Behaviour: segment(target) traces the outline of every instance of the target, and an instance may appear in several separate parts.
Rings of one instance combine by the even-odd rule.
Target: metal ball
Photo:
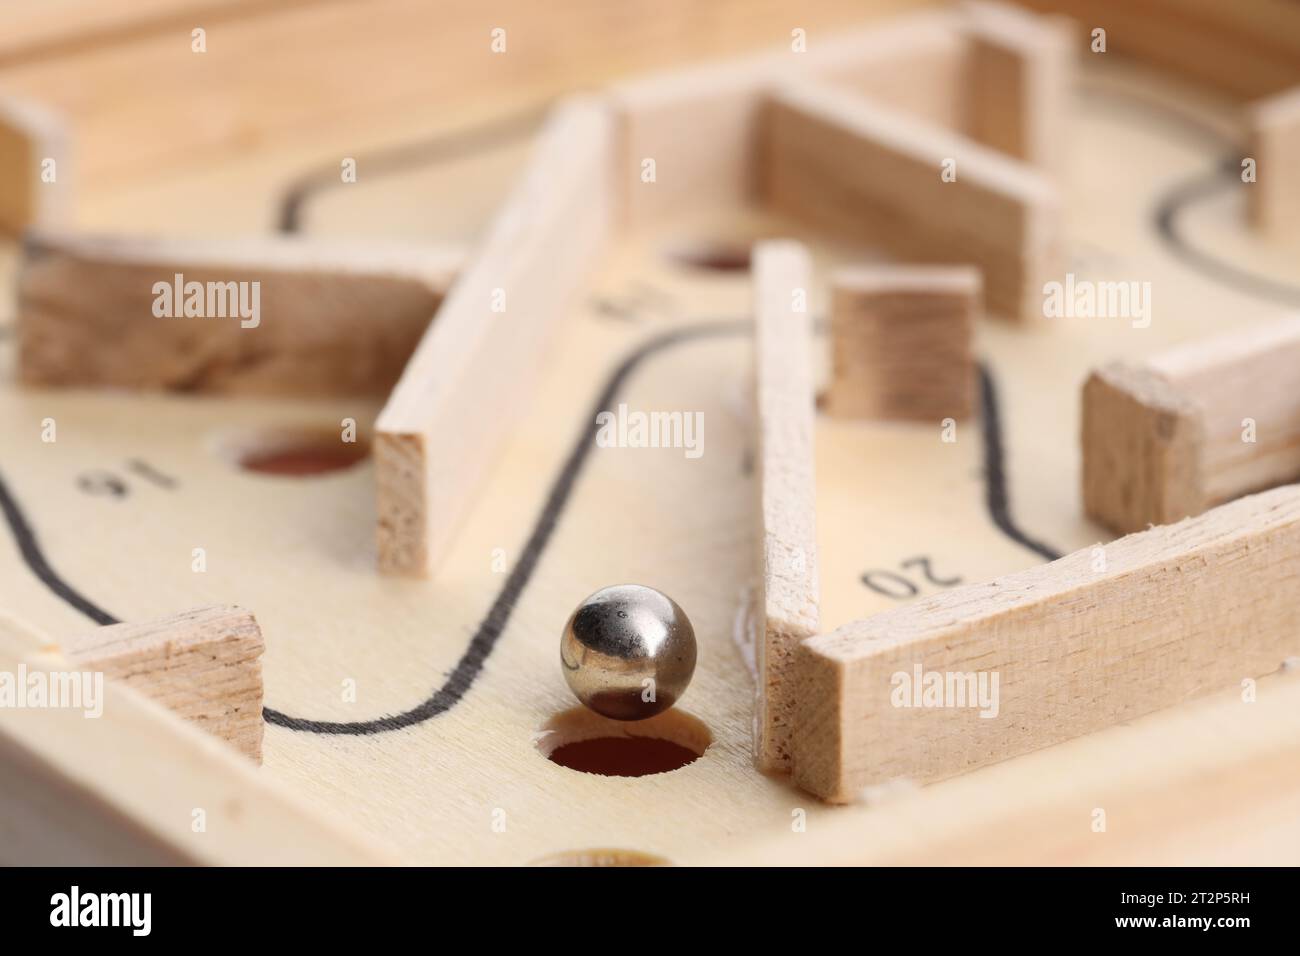
[[[577,698],[590,709],[609,718],[626,721],[647,719],[671,707],[685,692],[696,665],[696,642],[692,625],[683,610],[665,594],[642,585],[618,585],[599,590],[584,600],[569,618],[561,638],[561,662],[566,681]]]

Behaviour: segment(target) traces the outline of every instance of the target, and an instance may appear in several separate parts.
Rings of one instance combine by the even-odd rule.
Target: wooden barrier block
[[[72,187],[73,177],[70,138],[59,118],[49,111],[30,102],[0,96],[0,231],[16,235],[33,226],[50,227],[66,224],[72,217]]]
[[[814,399],[812,379],[812,325],[807,303],[812,276],[809,254],[799,243],[771,240],[755,246],[753,261],[755,334],[755,402],[757,417],[758,534],[760,585],[757,594],[757,622],[762,631],[755,641],[757,665],[755,751],[758,766],[770,770],[789,769],[789,736],[796,705],[793,660],[800,642],[817,633],[819,592],[813,463]]]
[[[978,271],[967,267],[875,266],[841,270],[831,277],[831,382],[823,398],[825,411],[832,416],[862,419],[894,419],[938,423],[948,418],[962,420],[973,416],[976,407],[977,375],[972,349],[974,321],[980,307],[981,281]]]
[[[616,191],[623,225],[636,229],[709,204],[737,207],[758,198],[760,129],[766,92],[784,79],[817,77],[864,96],[957,128],[963,119],[965,99],[961,82],[967,57],[959,19],[950,11],[922,11],[862,30],[816,38],[803,53],[785,49],[694,68],[678,69],[635,79],[614,86],[609,94],[617,128]]]
[[[345,822],[326,818],[268,779],[232,749],[130,686],[130,679],[103,681],[102,714],[90,720],[80,708],[0,708],[0,865],[122,866],[127,865],[378,865],[394,862],[389,852],[349,829]],[[69,662],[48,638],[0,612],[0,672],[25,672],[51,681],[67,672]],[[203,829],[195,828],[196,811],[202,811]]]
[[[881,247],[901,259],[929,263],[976,265],[983,273],[986,304],[990,313],[1019,321],[1042,315],[1042,284],[1055,270],[1059,249],[1059,204],[1056,190],[1040,171],[950,131],[827,86],[802,82],[784,84],[773,95],[765,131],[764,194],[779,211],[815,227]],[[956,174],[949,182],[943,179],[946,169]]]
[[[256,762],[261,763],[263,730],[262,635],[252,614],[240,608],[215,606],[196,609],[159,620],[102,627],[61,643],[62,655],[76,668],[102,672],[107,678],[124,683],[210,733],[225,740]]]
[[[982,2],[963,3],[964,33],[969,41],[969,78],[966,101],[968,105],[967,130],[974,139],[1058,177],[1062,176],[1068,151],[1075,62],[1076,42],[1072,28],[1064,19],[1035,15],[1006,4]]]
[[[273,237],[242,240],[160,240],[41,232],[28,238],[20,279],[17,324],[20,378],[25,385],[117,388],[285,396],[386,395],[429,324],[463,257],[458,249]]]
[[[1013,757],[1275,671],[1285,659],[1300,652],[1300,590],[1300,487],[1287,487],[1244,498],[1183,522],[1138,533],[990,583],[964,586],[808,640],[801,648],[793,768],[794,782],[831,801],[852,801],[865,787],[903,778],[924,784]]]
[[[789,78],[806,78],[833,85],[887,107],[964,134],[968,133],[969,94],[967,90],[970,52],[963,11],[955,8],[925,9],[855,35],[820,39],[814,51],[819,55],[812,65]]]
[[[621,226],[634,230],[705,203],[738,206],[750,201],[756,193],[755,145],[762,104],[762,90],[782,69],[778,57],[762,56],[690,70],[680,70],[623,83],[611,89],[610,102],[617,127],[614,185]]]
[[[1115,531],[1129,532],[1191,516],[1243,494],[1300,479],[1300,320],[1284,320],[1186,345],[1156,356],[1137,368],[1115,363],[1093,372],[1084,386],[1082,417],[1083,495],[1086,514]]]
[[[493,223],[486,239],[457,282],[408,364],[378,420],[375,453],[377,475],[379,564],[386,574],[427,575],[444,553],[464,513],[539,375],[545,348],[575,294],[605,248],[613,220],[613,126],[603,101],[581,97],[565,100],[548,121],[524,175]]]
[[[1254,102],[1249,109],[1247,122],[1249,133],[1248,156],[1256,160],[1256,181],[1245,185],[1249,218],[1253,226],[1272,236],[1284,238],[1300,235],[1300,86],[1295,86],[1282,93]]]

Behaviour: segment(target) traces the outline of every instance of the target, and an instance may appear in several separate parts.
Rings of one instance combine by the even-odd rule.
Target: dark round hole
[[[285,476],[300,476],[320,474],[345,469],[363,460],[367,454],[367,450],[354,444],[340,443],[332,446],[322,445],[304,445],[251,453],[240,459],[239,464],[246,470],[265,474]]]
[[[347,469],[364,460],[370,453],[369,443],[360,440],[344,441],[342,430],[275,428],[221,434],[216,441],[217,454],[243,470],[271,476],[296,477],[320,475]]]
[[[734,243],[716,242],[686,244],[670,250],[670,256],[674,261],[694,269],[728,273],[746,272],[750,269],[751,251],[749,246]]]
[[[580,706],[557,714],[545,724],[536,739],[537,748],[553,763],[575,771],[606,776],[637,777],[669,772],[685,767],[701,757],[712,740],[706,726],[696,718],[679,710],[669,710],[642,721],[621,721],[609,719]]]
[[[579,741],[559,746],[549,755],[552,762],[577,771],[608,776],[637,777],[672,771],[692,763],[699,755],[690,749],[674,742],[650,737],[604,737]]]

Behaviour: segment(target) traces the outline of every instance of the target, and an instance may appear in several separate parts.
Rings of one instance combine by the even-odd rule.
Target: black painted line
[[[24,560],[30,569],[53,593],[100,625],[111,625],[121,622],[116,618],[85,597],[62,578],[46,560],[33,531],[2,477],[0,477],[0,505]]]
[[[983,425],[985,496],[986,507],[993,522],[1007,537],[1052,562],[1062,556],[1060,552],[1023,532],[1015,523],[1010,513],[1009,494],[1005,469],[1005,451],[1003,443],[999,404],[991,371],[986,364],[981,363],[979,369],[980,394]]]
[[[267,723],[303,732],[357,735],[380,733],[412,726],[446,712],[466,695],[504,631],[516,603],[538,565],[594,443],[593,427],[597,413],[607,409],[620,388],[645,359],[671,346],[711,336],[742,334],[750,325],[745,320],[718,320],[671,331],[648,341],[624,359],[606,383],[549,494],[520,557],[451,674],[424,702],[404,712],[367,721],[337,722],[294,717],[266,706],[263,711]],[[366,160],[364,170],[372,176],[467,155],[521,137],[540,117],[536,110],[477,128],[469,134],[453,134],[406,146]],[[1020,531],[1011,518],[1006,482],[1000,420],[991,373],[983,364],[980,371],[984,424],[986,506],[995,525],[1007,536],[1051,561],[1060,554]],[[33,531],[1,478],[0,503],[27,567],[56,595],[102,626],[120,621],[73,589],[46,561]],[[317,192],[339,184],[338,172],[333,167],[305,176],[290,189],[281,205],[280,229],[290,233],[300,230],[303,208]]]
[[[1300,286],[1274,280],[1239,268],[1193,246],[1179,230],[1179,217],[1187,207],[1210,196],[1237,186],[1250,187],[1240,182],[1240,157],[1229,154],[1213,170],[1180,183],[1167,192],[1158,202],[1155,209],[1155,223],[1158,234],[1171,253],[1185,264],[1239,291],[1290,306],[1300,305]]]
[[[1154,207],[1153,222],[1158,237],[1170,253],[1189,267],[1243,293],[1290,306],[1300,305],[1300,286],[1258,275],[1195,247],[1179,230],[1179,218],[1188,207],[1213,195],[1238,186],[1252,188],[1240,181],[1241,163],[1248,152],[1216,128],[1177,111],[1166,110],[1139,94],[1122,89],[1092,86],[1086,90],[1090,96],[1102,95],[1150,116],[1157,116],[1214,149],[1231,150],[1211,169],[1179,182],[1162,195]]]
[[[714,335],[739,334],[749,327],[745,321],[714,321],[670,332],[649,341],[627,357],[608,380],[550,493],[517,564],[446,682],[421,704],[401,713],[368,721],[336,722],[293,717],[271,708],[263,708],[266,722],[293,730],[326,734],[372,734],[413,726],[449,710],[467,693],[508,623],[513,607],[536,569],[594,443],[591,425],[642,361],[669,346]],[[983,420],[985,504],[992,521],[1007,537],[1050,561],[1062,556],[1056,550],[1023,532],[1011,517],[1000,413],[991,369],[980,364],[980,386]],[[464,156],[523,136],[539,115],[532,111],[464,134],[437,137],[358,162],[358,172],[383,173]],[[1161,237],[1183,259],[1212,273],[1223,282],[1269,297],[1285,296],[1288,302],[1300,301],[1300,290],[1240,271],[1189,246],[1177,231],[1177,217],[1182,208],[1207,194],[1210,185],[1201,178],[1176,188],[1157,206],[1156,223]],[[118,620],[73,589],[46,561],[33,532],[12,495],[0,477],[0,505],[28,568],[56,595],[99,624],[118,624]],[[304,177],[289,190],[281,206],[280,229],[286,233],[300,230],[303,206],[318,192],[340,183],[337,170],[332,167]],[[1223,167],[1214,171],[1214,188],[1222,188]]]
[[[748,322],[722,320],[698,324],[657,336],[637,348],[615,369],[589,410],[576,441],[552,487],[524,547],[506,581],[447,680],[424,701],[408,711],[367,721],[335,722],[292,717],[270,708],[263,708],[266,722],[295,730],[326,734],[369,734],[402,729],[440,715],[455,705],[469,690],[504,631],[520,596],[529,582],[573,492],[576,482],[594,445],[596,416],[610,407],[616,395],[637,368],[649,357],[676,344],[713,336],[743,334],[748,328]]]
[[[593,447],[597,414],[608,409],[629,378],[647,359],[674,346],[706,338],[745,334],[750,327],[746,320],[714,320],[667,332],[645,342],[625,358],[611,374],[588,413],[574,445],[553,484],[519,558],[449,677],[426,700],[401,713],[363,721],[335,722],[296,717],[266,706],[263,711],[267,723],[297,731],[324,734],[365,735],[397,730],[421,723],[448,711],[467,694],[505,630],[515,606],[537,568]],[[985,504],[995,525],[1011,539],[1051,561],[1061,555],[1019,529],[1010,514],[999,409],[991,371],[981,363],[980,378],[984,442]],[[101,625],[118,623],[117,619],[84,597],[57,574],[44,557],[32,529],[5,484],[0,479],[0,504],[27,565],[56,595]]]
[[[538,127],[548,111],[548,106],[530,108],[472,128],[439,134],[426,140],[412,142],[357,158],[357,182],[361,183],[372,177],[392,174],[469,156],[520,140]],[[303,209],[318,193],[343,185],[340,166],[323,166],[303,176],[288,188],[280,204],[277,229],[284,234],[301,232]]]

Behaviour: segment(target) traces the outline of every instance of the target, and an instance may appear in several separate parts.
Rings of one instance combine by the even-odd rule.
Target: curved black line
[[[586,424],[555,481],[519,559],[455,667],[444,683],[419,705],[401,713],[365,721],[337,722],[294,717],[269,707],[262,709],[267,723],[293,730],[325,734],[365,735],[407,728],[444,713],[466,695],[505,629],[515,604],[534,572],[567,503],[594,442]],[[1013,540],[1051,561],[1060,553],[1021,532],[1011,517],[1003,457],[1001,426],[995,388],[989,368],[980,365],[980,383],[984,422],[984,449],[987,509],[996,527]],[[476,129],[468,135],[442,136],[368,159],[367,170],[383,173],[473,153],[521,136],[539,118],[536,110]],[[0,504],[29,569],[58,596],[102,626],[120,621],[84,597],[59,576],[45,559],[34,534],[6,485],[0,479]],[[608,408],[617,392],[642,362],[656,353],[677,344],[716,335],[740,334],[749,327],[744,320],[717,320],[667,332],[642,344],[615,369],[592,407],[586,422],[594,423],[597,413]],[[281,207],[280,228],[286,233],[300,230],[302,209],[315,192],[338,183],[337,172],[332,168],[304,176],[288,193]]]
[[[475,154],[522,138],[538,126],[546,112],[546,107],[534,107],[470,129],[440,134],[426,140],[411,142],[357,159],[357,169],[366,177],[389,174]],[[338,166],[328,166],[304,175],[288,188],[280,205],[277,228],[283,233],[296,233],[301,230],[303,209],[316,193],[342,184]]]
[[[47,562],[34,533],[2,477],[0,477],[0,505],[24,560],[33,573],[55,594],[76,609],[101,625],[118,624],[119,620],[86,598],[63,579]]]
[[[1222,283],[1249,294],[1290,305],[1300,304],[1300,287],[1254,274],[1197,249],[1179,232],[1178,219],[1184,209],[1196,202],[1239,183],[1240,160],[1235,156],[1226,156],[1214,170],[1178,184],[1161,198],[1155,208],[1155,223],[1157,232],[1171,253],[1188,265],[1210,275]]]
[[[598,414],[611,406],[613,399],[639,365],[650,356],[673,345],[705,337],[743,333],[749,327],[747,322],[719,320],[661,334],[638,347],[615,369],[591,407],[572,450],[551,487],[542,510],[520,556],[499,593],[446,682],[418,706],[398,714],[366,721],[346,722],[323,721],[292,717],[270,708],[262,710],[267,723],[295,730],[326,734],[370,734],[406,728],[442,714],[456,704],[470,688],[505,629],[515,605],[531,577],[569,499],[583,467],[594,445],[594,427]]]
[[[1228,142],[1229,138],[1221,129],[1197,116],[1175,109],[1167,108],[1132,88],[1089,82],[1085,76],[1078,84],[1088,98],[1109,98],[1114,106],[1151,117],[1159,117],[1169,128],[1176,128],[1189,139],[1197,139],[1209,148],[1216,148]]]
[[[647,341],[628,355],[611,374],[592,406],[575,443],[548,494],[542,510],[513,569],[449,677],[426,700],[405,712],[364,721],[336,722],[294,717],[266,706],[263,715],[267,723],[293,730],[324,734],[367,735],[410,727],[446,712],[465,696],[506,628],[516,603],[530,580],[568,502],[594,443],[592,429],[599,412],[606,410],[634,372],[646,359],[672,346],[708,337],[741,334],[750,328],[745,320],[717,320],[667,332]],[[994,524],[1011,539],[1051,561],[1060,553],[1023,533],[1011,519],[1004,461],[1001,418],[993,378],[988,366],[980,364],[980,382],[984,443],[985,503]],[[100,624],[116,624],[119,620],[81,595],[55,572],[46,560],[32,530],[12,494],[0,478],[0,504],[23,557],[32,572],[59,597]]]
[[[979,367],[979,378],[983,433],[985,488],[986,507],[994,524],[1009,538],[1050,561],[1060,558],[1061,553],[1021,531],[1011,517],[1005,467],[1005,458],[999,407],[991,370],[982,362]]]
[[[1143,108],[1148,114],[1157,115],[1214,148],[1231,148],[1234,152],[1226,154],[1213,169],[1177,183],[1159,198],[1152,212],[1155,230],[1162,243],[1172,255],[1193,269],[1206,273],[1223,284],[1247,294],[1292,306],[1300,304],[1300,287],[1250,272],[1194,247],[1178,229],[1178,218],[1186,208],[1218,192],[1240,185],[1240,162],[1247,152],[1216,128],[1177,111],[1168,111],[1140,95],[1121,89],[1092,86],[1087,91],[1089,96],[1100,94],[1119,102]]]

